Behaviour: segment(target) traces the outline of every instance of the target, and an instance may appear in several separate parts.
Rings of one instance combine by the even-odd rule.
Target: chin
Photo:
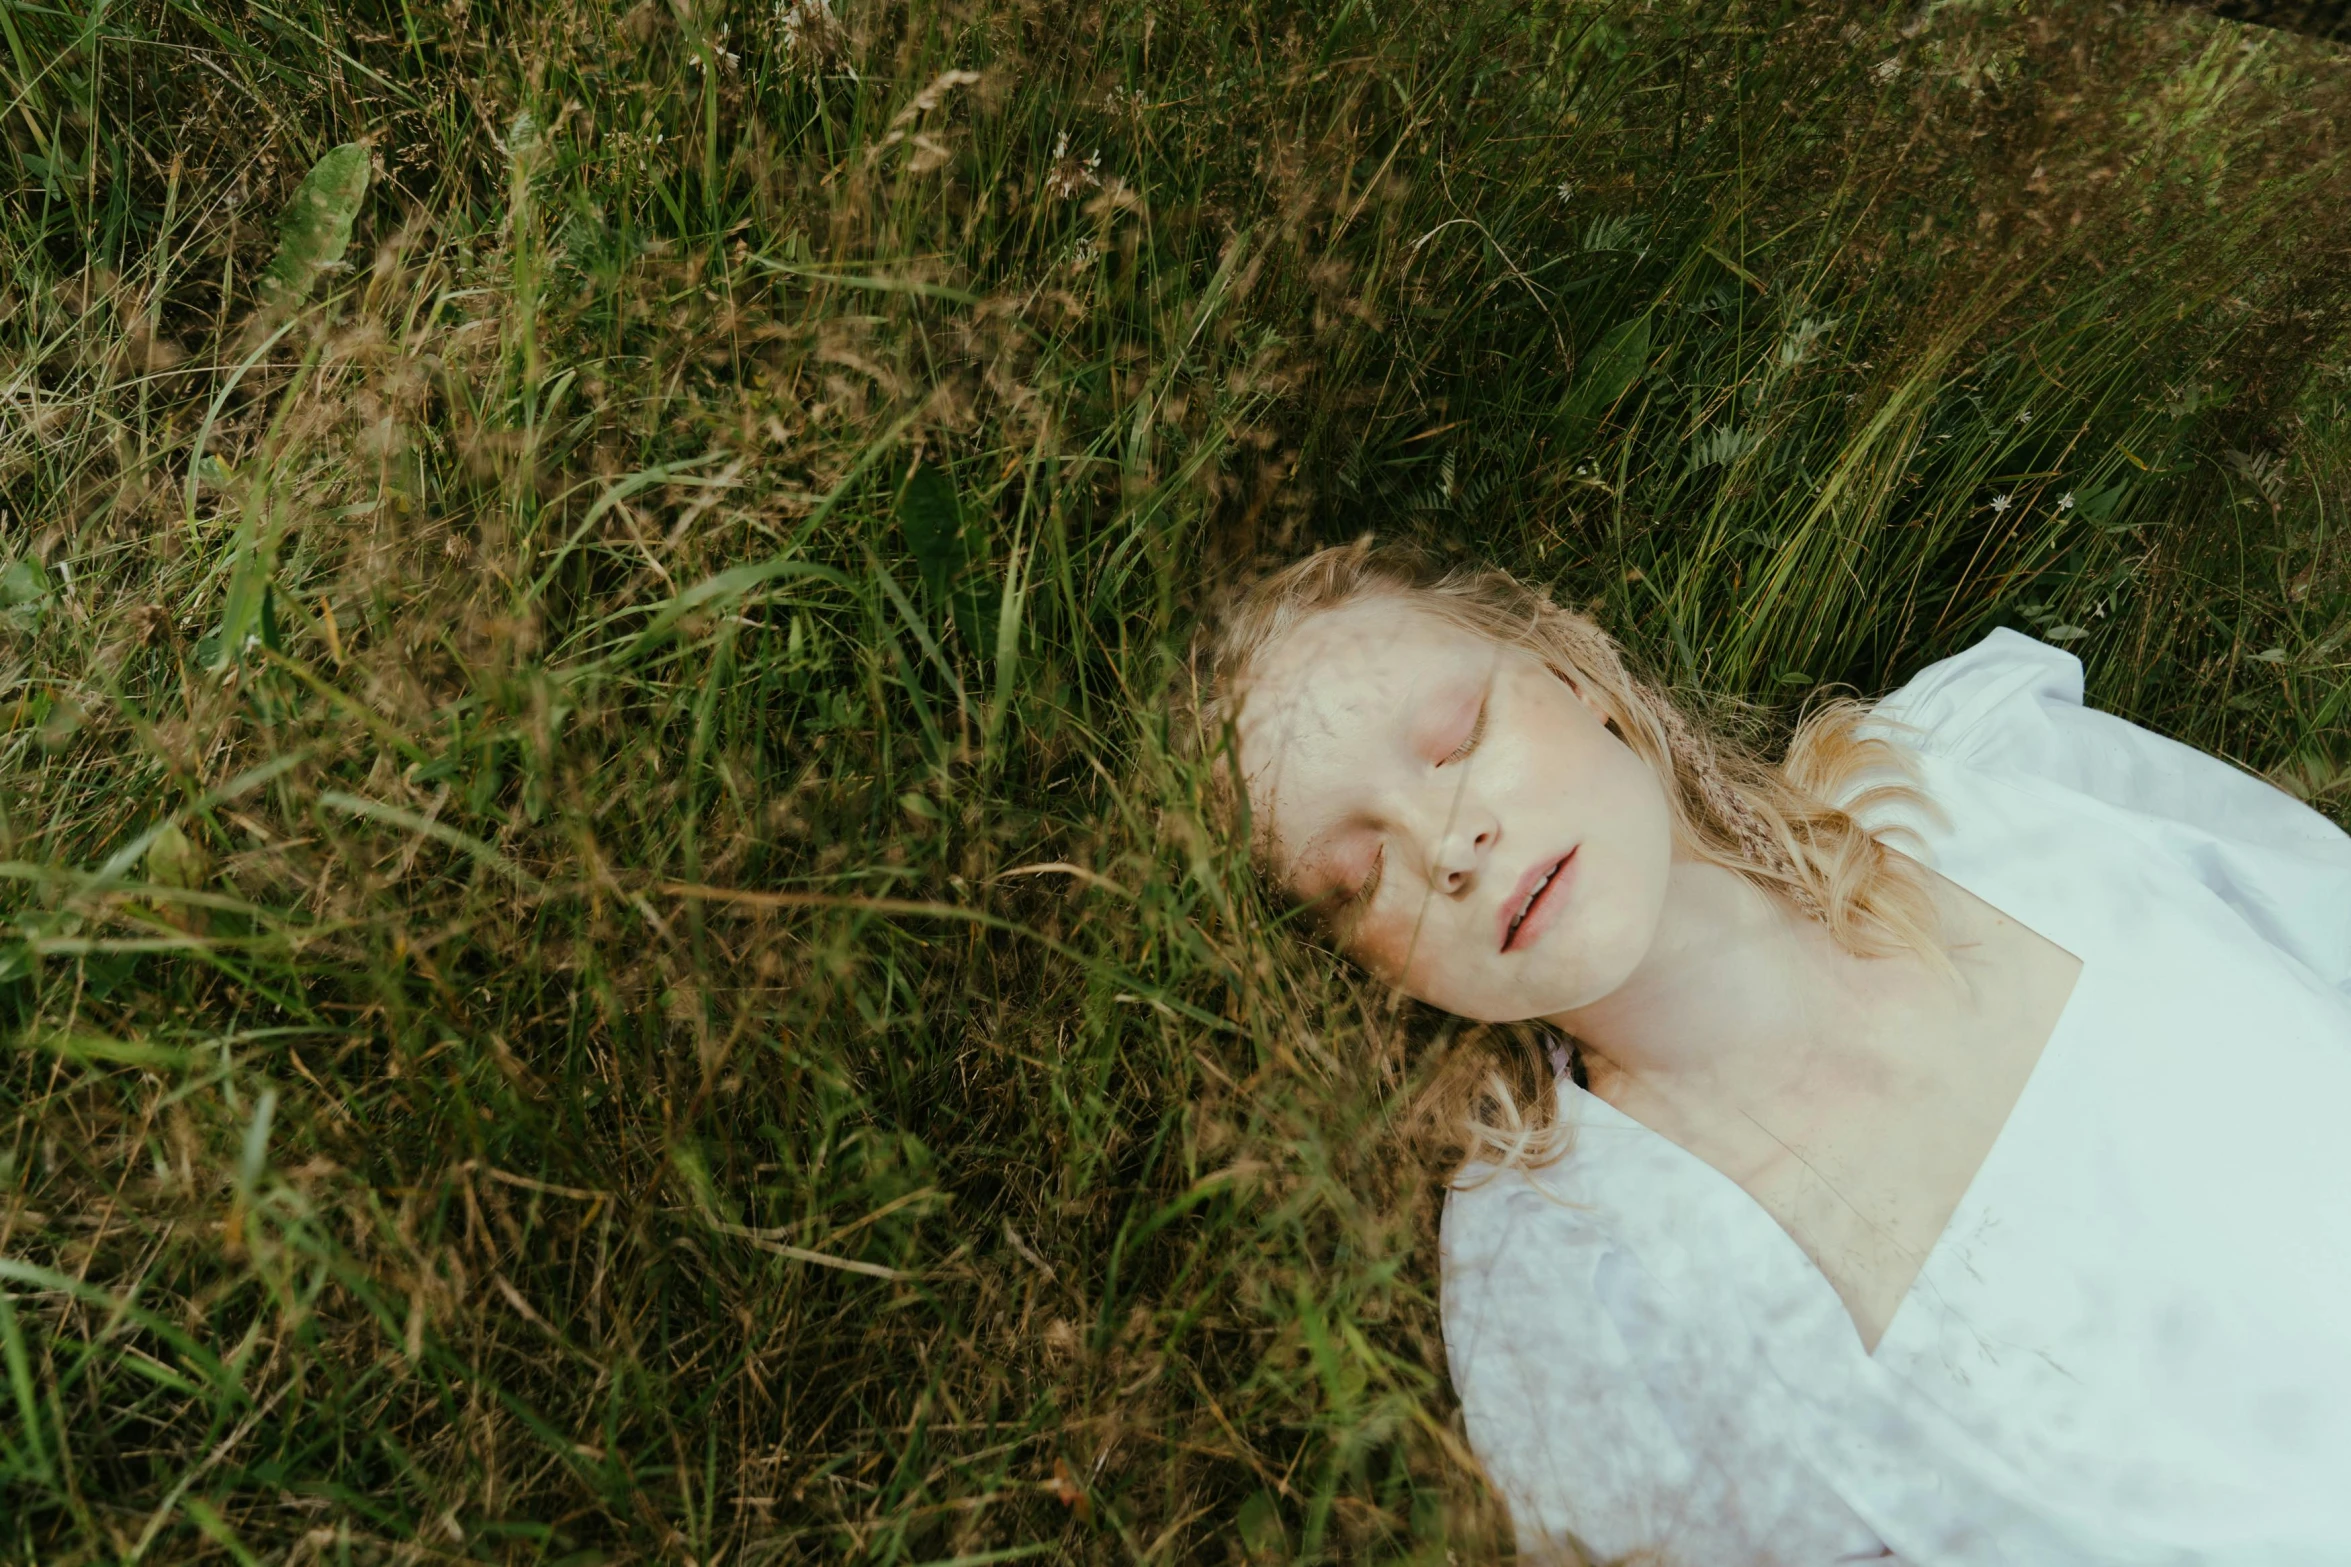
[[[1523,997],[1515,987],[1496,983],[1479,983],[1474,973],[1465,976],[1457,969],[1434,975],[1423,968],[1398,981],[1389,974],[1379,975],[1418,1003],[1473,1022],[1493,1024],[1522,1021],[1540,1014],[1525,1010]]]
[[[1531,1000],[1519,1019],[1555,1016],[1597,1003],[1621,988],[1638,969],[1652,945],[1664,902],[1660,896],[1636,916],[1566,922],[1546,934],[1543,941],[1526,956],[1547,970],[1539,999]]]
[[[1432,985],[1425,988],[1404,987],[1414,998],[1457,1017],[1484,1024],[1507,1024],[1533,1021],[1567,1010],[1580,1003],[1570,994],[1553,992],[1548,984],[1523,983]]]

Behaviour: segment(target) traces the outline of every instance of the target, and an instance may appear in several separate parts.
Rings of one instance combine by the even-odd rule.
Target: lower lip
[[[1578,851],[1571,851],[1532,903],[1503,950],[1507,953],[1525,949],[1540,939],[1554,922],[1566,902],[1569,885],[1576,871]]]

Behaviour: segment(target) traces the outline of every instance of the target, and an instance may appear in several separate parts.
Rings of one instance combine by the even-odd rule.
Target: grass
[[[1777,724],[1825,683],[1875,690],[2007,623],[2079,651],[2097,701],[2261,771],[2340,817],[2351,798],[2347,57],[2186,11],[1955,2],[1895,13],[1750,2],[948,4],[0,0],[0,1041],[0,1549],[22,1562],[1476,1561],[1507,1548],[1445,1384],[1432,1266],[1439,1185],[1395,1133],[1395,1111],[1434,1032],[1301,947],[1201,821],[1199,779],[1169,755],[1162,698],[1192,605],[1222,575],[1369,527],[1499,559],[1596,608],[1665,680],[1759,702]]]

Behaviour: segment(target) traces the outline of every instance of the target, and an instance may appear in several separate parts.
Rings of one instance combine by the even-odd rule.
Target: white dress
[[[2077,984],[2019,1100],[1874,1353],[1865,1353],[1841,1299],[1795,1241],[1732,1179],[1568,1081],[1558,1086],[1578,1141],[1562,1162],[1448,1194],[1443,1223],[1443,1330],[1472,1445],[1507,1502],[1529,1559],[1721,1564],[1896,1560],[1928,1567],[2085,1563],[2351,1564],[2351,837],[2287,794],[2204,753],[2084,706],[2078,659],[2009,629],[1921,672],[1876,709],[1914,726],[1924,791],[1949,813],[1949,828],[1907,816],[1924,840],[1886,839],[2082,960]]]

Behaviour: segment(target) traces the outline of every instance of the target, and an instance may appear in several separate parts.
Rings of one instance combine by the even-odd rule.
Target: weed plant
[[[2097,702],[2234,759],[2338,814],[2351,796],[2351,571],[2343,545],[2351,392],[2351,85],[2340,50],[2167,8],[1961,0],[1898,11],[1746,1],[643,0],[0,0],[0,1373],[0,1548],[20,1562],[1474,1561],[1507,1550],[1447,1389],[1433,1278],[1440,1182],[1395,1131],[1414,1071],[1441,1030],[1299,943],[1206,821],[1164,717],[1189,613],[1222,577],[1367,528],[1503,562],[1596,609],[1655,675],[1766,736],[1824,685],[1874,691],[2008,623],[2080,653]]]

